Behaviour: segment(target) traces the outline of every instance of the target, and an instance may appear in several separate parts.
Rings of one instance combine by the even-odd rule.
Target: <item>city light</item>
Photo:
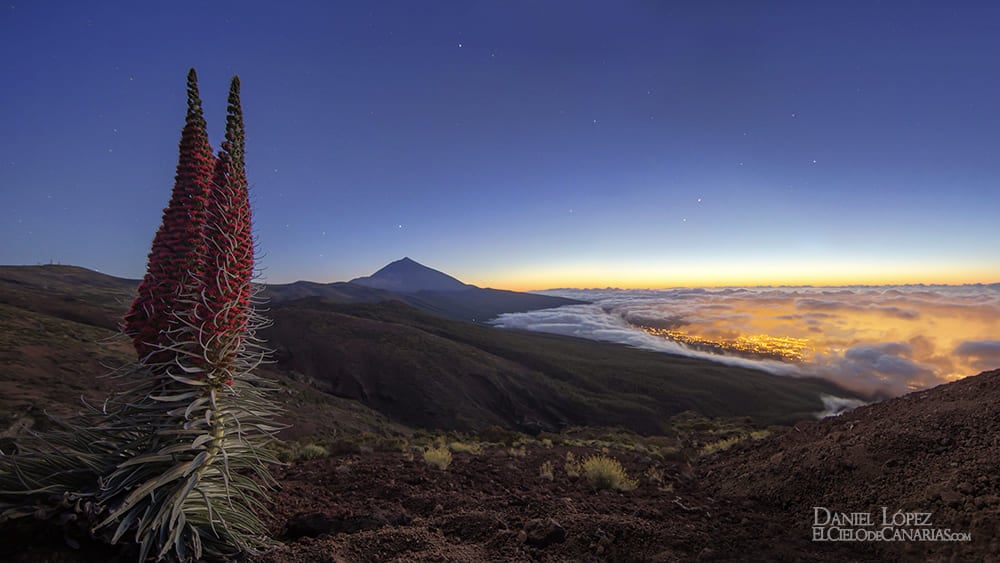
[[[777,337],[764,334],[741,336],[731,339],[712,339],[690,334],[684,331],[673,330],[639,325],[634,326],[650,334],[683,344],[691,348],[708,352],[724,354],[729,353],[759,359],[771,359],[789,362],[803,362],[812,350],[808,339],[788,337]]]

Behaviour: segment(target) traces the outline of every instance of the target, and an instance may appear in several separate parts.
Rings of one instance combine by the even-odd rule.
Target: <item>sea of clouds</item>
[[[628,344],[632,346],[749,367],[787,376],[819,376],[835,381],[844,387],[880,398],[894,396],[1000,367],[1000,284],[953,286],[808,287],[641,290],[595,289],[563,289],[540,292],[591,302],[545,310],[501,315],[491,323],[503,328],[532,330]],[[706,338],[731,339],[741,335],[766,335],[809,339],[810,351],[803,362],[794,363],[732,356],[696,350],[640,330],[637,325],[683,331]]]

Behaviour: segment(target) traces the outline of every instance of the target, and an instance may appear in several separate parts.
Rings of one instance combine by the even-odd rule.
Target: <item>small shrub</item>
[[[652,483],[658,484],[663,482],[664,475],[663,471],[655,466],[651,465],[646,469],[644,474],[647,480]]]
[[[402,436],[374,436],[366,441],[366,445],[376,452],[404,452],[410,449],[410,441]]]
[[[295,449],[293,445],[279,440],[274,440],[267,445],[266,448],[273,452],[276,459],[282,463],[289,463],[295,460]]]
[[[372,446],[376,451],[387,452],[407,452],[410,446],[409,442],[405,437],[390,436],[386,437],[380,437],[375,439]]]
[[[320,445],[310,443],[303,446],[295,453],[295,460],[310,460],[329,456],[329,451],[324,447]]]
[[[329,451],[335,455],[354,454],[361,453],[360,443],[354,438],[341,438],[329,443]]]
[[[548,438],[543,438],[541,441],[542,446],[546,448],[547,449],[551,449],[554,445],[552,440]]]
[[[568,476],[573,477],[579,477],[582,470],[581,463],[575,459],[574,455],[570,450],[566,454],[564,468]]]
[[[512,447],[507,450],[508,454],[512,457],[526,457],[526,449],[523,445],[519,447]]]
[[[595,455],[587,458],[582,464],[583,473],[591,486],[596,489],[615,489],[623,491],[629,491],[635,489],[638,485],[637,481],[628,477],[620,462],[616,459],[603,455]]]
[[[483,450],[481,445],[477,443],[469,443],[457,441],[449,443],[449,449],[455,453],[467,453],[475,455],[480,455]]]
[[[437,447],[426,450],[423,454],[424,461],[429,464],[437,467],[442,470],[446,470],[452,461],[452,453],[448,448],[442,447]]]
[[[751,432],[750,435],[751,439],[756,440],[760,440],[765,438],[771,435],[771,431],[767,429],[757,430]]]
[[[539,476],[544,479],[551,481],[554,479],[554,469],[553,465],[551,461],[547,461],[542,463],[539,469]]]
[[[558,433],[546,432],[542,432],[535,438],[544,444],[549,443],[556,445],[561,445],[563,440],[563,436]]]
[[[665,461],[670,461],[681,462],[687,460],[684,452],[681,448],[674,446],[662,446],[657,449],[651,457]]]
[[[745,438],[738,436],[734,436],[713,442],[704,445],[700,451],[701,455],[706,455],[727,449],[744,440]]]

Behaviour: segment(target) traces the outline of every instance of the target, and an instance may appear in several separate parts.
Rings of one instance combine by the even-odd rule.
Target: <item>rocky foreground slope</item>
[[[557,434],[551,442],[535,441],[525,448],[496,445],[479,452],[457,452],[446,471],[429,465],[415,452],[361,450],[294,464],[276,471],[282,489],[274,496],[269,527],[279,543],[273,551],[252,559],[259,562],[356,561],[991,561],[1000,554],[1000,370],[853,411],[839,418],[804,423],[762,440],[746,440],[726,450],[692,457],[651,455],[650,450],[625,444],[605,444],[606,453],[620,460],[639,486],[632,491],[593,490],[584,478],[568,475],[565,462],[567,451],[578,460],[601,451],[601,445]],[[128,555],[85,542],[76,550],[63,546],[52,530],[9,528],[0,531],[0,558],[6,561],[52,561],[130,560]],[[856,520],[839,528],[894,534],[926,527],[930,536],[970,534],[970,541],[814,542],[817,527],[829,536],[834,523],[825,511],[817,524],[815,507]],[[539,475],[545,462],[552,463],[552,479]],[[881,524],[883,506],[894,528]]]
[[[838,418],[802,423],[779,437],[752,444],[741,444],[721,455],[704,459],[699,465],[700,488],[723,498],[747,499],[759,510],[768,513],[793,537],[812,537],[817,507],[843,513],[873,513],[874,530],[881,530],[883,506],[891,524],[905,519],[905,514],[921,514],[930,516],[911,516],[915,527],[971,534],[971,541],[941,542],[870,542],[857,544],[857,553],[889,559],[981,561],[1000,559],[1000,369],[856,410]],[[820,509],[819,520],[822,525],[828,514]]]
[[[443,561],[870,561],[990,561],[1000,555],[1000,373],[995,371],[860,409],[839,418],[801,423],[787,432],[760,441],[747,440],[727,450],[698,458],[690,468],[685,462],[661,462],[637,452],[611,451],[640,482],[631,492],[591,491],[583,480],[567,476],[561,466],[566,451],[585,456],[586,448],[563,446],[529,448],[524,458],[500,450],[480,455],[458,455],[447,472],[392,454],[339,456],[282,471],[283,490],[277,495],[274,530],[285,543],[260,561],[362,561],[366,560]],[[871,527],[860,517],[842,529],[879,530],[890,539],[904,533],[960,540],[967,532],[971,541],[813,541],[816,527],[831,538],[834,513],[870,513]],[[538,477],[539,466],[553,460],[557,471],[551,481]],[[891,527],[883,526],[882,506]]]

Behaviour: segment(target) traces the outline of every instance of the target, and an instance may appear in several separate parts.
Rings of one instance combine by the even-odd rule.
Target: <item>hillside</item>
[[[276,304],[306,298],[320,298],[340,303],[375,303],[392,300],[405,303],[422,310],[453,319],[481,323],[505,313],[529,311],[583,303],[579,301],[553,296],[474,287],[459,291],[420,291],[413,293],[398,293],[348,282],[322,283],[300,281],[289,284],[266,285],[262,295]]]
[[[444,319],[394,301],[377,304],[341,304],[314,298],[274,305],[270,313],[275,325],[262,334],[277,348],[277,367],[289,373],[302,374],[315,386],[339,396],[354,398],[409,425],[462,430],[477,430],[493,424],[529,431],[552,430],[574,425],[620,426],[644,433],[660,433],[671,416],[689,409],[711,416],[748,416],[763,424],[793,422],[823,410],[819,394],[848,394],[828,381],[787,378],[718,363],[549,334],[504,330]]]
[[[820,394],[849,395],[827,381],[785,378],[710,362],[555,335],[510,331],[442,318],[397,301],[377,303],[339,303],[327,299],[309,298],[272,304],[270,313],[275,325],[261,334],[275,350],[277,363],[269,368],[276,373],[315,408],[338,401],[371,409],[370,427],[386,426],[385,418],[407,426],[470,430],[496,425],[534,432],[576,425],[620,426],[644,433],[659,433],[672,415],[691,409],[712,416],[749,416],[760,424],[794,421],[822,410]],[[0,267],[1,334],[10,341],[0,356],[7,374],[4,384],[10,392],[0,398],[0,408],[11,414],[33,402],[74,410],[82,393],[95,400],[105,391],[105,381],[94,378],[129,358],[129,346],[117,340],[107,347],[95,343],[114,336],[113,330],[131,299],[134,283],[73,267]],[[307,420],[299,405],[290,415]]]
[[[81,410],[81,398],[99,405],[111,387],[111,382],[104,376],[135,357],[130,343],[118,336],[117,325],[131,300],[137,282],[113,277],[73,266],[40,266],[36,267],[0,267],[0,427],[0,438],[46,423],[43,411],[58,416],[67,416]],[[264,371],[281,385],[279,399],[286,407],[284,422],[292,426],[283,434],[289,439],[301,436],[330,436],[345,432],[411,433],[409,429],[356,402],[330,395],[266,367]]]
[[[91,324],[112,329],[117,327],[121,312],[130,304],[139,281],[114,277],[76,266],[47,265],[43,266],[0,266],[0,303],[24,307],[34,311],[51,313],[62,317],[75,316]],[[399,293],[351,282],[322,283],[299,281],[294,283],[264,285],[261,296],[276,303],[311,297],[318,297],[342,303],[375,303],[390,300],[398,300],[432,313],[460,320],[484,322],[501,314],[534,310],[581,303],[581,301],[552,296],[475,287],[460,283],[462,291],[447,290],[443,291],[420,290],[412,293]],[[454,278],[418,264],[420,268],[450,279]]]
[[[824,507],[837,512],[877,513],[876,523],[880,523],[882,506],[892,515],[895,511],[929,514],[927,527],[971,534],[971,542],[866,542],[852,546],[856,558],[888,560],[993,561],[1000,552],[1000,472],[996,471],[1000,452],[1000,369],[861,408],[835,418],[796,424],[795,429],[773,439],[753,444],[742,444],[721,455],[705,459],[698,470],[704,489],[752,503],[756,510],[768,514],[774,528],[783,528],[787,536],[809,537],[814,519],[813,507]]]

